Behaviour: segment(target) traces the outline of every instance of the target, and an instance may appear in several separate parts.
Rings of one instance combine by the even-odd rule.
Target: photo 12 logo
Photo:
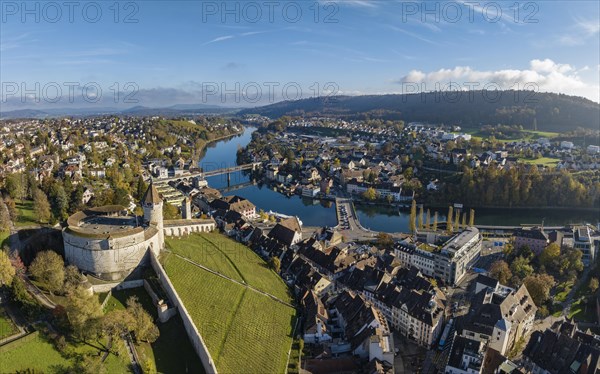
[[[465,22],[472,23],[480,21],[495,23],[502,21],[516,23],[537,23],[540,21],[536,17],[539,11],[539,6],[537,2],[516,2],[512,3],[507,7],[497,2],[484,2],[466,1],[462,2],[444,1],[429,1],[417,2],[407,1],[401,3],[401,18],[403,23],[416,20],[424,23],[428,22],[439,23],[454,23]]]
[[[63,22],[74,23],[78,22],[95,23],[102,21],[118,23],[139,23],[138,15],[140,8],[138,2],[130,1],[100,1],[100,2],[88,1],[0,1],[0,18],[2,23],[16,22],[27,23],[54,23]]]
[[[239,23],[248,23],[252,24],[261,22],[266,23],[284,22],[289,23],[297,23],[303,20],[310,21],[316,23],[339,23],[337,16],[339,11],[339,6],[336,2],[330,1],[325,2],[295,1],[265,1],[261,2],[253,1],[202,1],[202,22]]]
[[[514,103],[538,103],[537,93],[540,92],[539,85],[533,82],[525,82],[527,83],[516,82],[512,85],[502,84],[495,82],[479,83],[481,82],[435,82],[434,84],[423,82],[401,82],[401,88],[402,100],[405,104],[409,99],[409,95],[420,95],[423,104],[428,101],[438,103],[442,102],[453,103],[461,102],[464,98],[471,103],[479,101],[476,95],[481,95],[481,99],[485,102],[491,103],[495,103],[499,102],[503,99],[503,95],[510,95]]]
[[[88,82],[84,83],[78,82],[48,82],[44,83],[36,82],[32,83],[20,82],[1,82],[1,87],[2,103],[6,103],[10,100],[17,100],[23,103],[41,103],[39,102],[54,103],[62,102],[70,103],[79,102],[96,103],[100,102],[103,98],[111,100],[115,103],[135,104],[140,102],[135,96],[139,91],[139,86],[133,82],[126,82],[123,84],[116,82],[109,86],[104,88],[97,82]],[[104,93],[108,93],[106,97],[103,97]]]
[[[214,102],[220,100],[221,103],[234,103],[238,104],[243,103],[253,104],[260,103],[273,103],[280,100],[289,101],[293,101],[309,97],[323,97],[331,100],[335,100],[335,96],[340,92],[339,87],[336,82],[327,82],[323,84],[315,81],[308,86],[303,88],[301,84],[297,82],[248,82],[244,83],[238,82],[231,83],[221,82],[201,82],[202,92],[202,103]]]

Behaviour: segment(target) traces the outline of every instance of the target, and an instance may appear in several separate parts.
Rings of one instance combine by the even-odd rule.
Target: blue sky
[[[253,106],[287,98],[308,97],[316,93],[363,94],[397,93],[448,87],[524,88],[572,94],[599,101],[600,42],[599,38],[600,6],[598,1],[425,2],[352,0],[340,1],[258,1],[254,2],[220,1],[119,1],[76,2],[71,10],[60,2],[30,2],[24,10],[23,2],[0,1],[0,76],[4,108],[84,105],[80,97],[82,85],[100,87],[103,99],[94,105],[115,106],[159,106],[200,103],[234,106]],[[69,81],[76,85],[73,104],[68,102]],[[124,102],[124,93],[136,91],[132,102]],[[122,92],[115,101],[116,86]],[[86,97],[94,98],[93,87]]]

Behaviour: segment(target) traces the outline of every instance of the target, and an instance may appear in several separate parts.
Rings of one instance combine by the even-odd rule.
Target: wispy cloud
[[[388,28],[394,31],[399,32],[426,43],[439,46],[440,44],[429,39],[419,34],[404,29],[393,25],[386,25]]]
[[[217,37],[203,44],[204,45],[206,45],[216,43],[234,38],[234,35],[227,35],[223,36]]]
[[[600,25],[597,20],[589,20],[576,17],[573,20],[574,22],[565,33],[558,37],[558,41],[561,45],[568,46],[576,46],[585,44],[588,40],[597,36],[600,32]]]

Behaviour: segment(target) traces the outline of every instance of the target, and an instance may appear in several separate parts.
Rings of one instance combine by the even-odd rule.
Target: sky
[[[502,89],[524,89],[581,96],[600,102],[600,1],[486,1],[426,2],[383,0],[293,1],[113,1],[12,1],[0,0],[0,73],[2,110],[74,106],[131,107],[135,106],[164,107],[179,104],[202,104],[235,107],[248,107],[313,96],[406,93],[437,90]]]

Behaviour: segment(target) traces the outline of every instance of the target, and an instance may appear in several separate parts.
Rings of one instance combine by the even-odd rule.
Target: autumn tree
[[[51,209],[50,204],[46,195],[41,189],[36,188],[33,193],[33,208],[38,222],[42,223],[49,222],[51,217]]]
[[[592,293],[595,293],[599,287],[599,282],[598,278],[594,277],[593,276],[590,280],[588,287]]]
[[[29,268],[31,275],[40,282],[52,293],[56,292],[62,289],[63,287],[65,277],[64,262],[60,255],[55,252],[50,250],[46,250],[38,253]]]
[[[279,273],[281,265],[280,259],[278,257],[274,256],[270,259],[269,263],[270,267],[277,273]]]
[[[68,291],[68,302],[66,308],[67,317],[75,336],[81,339],[85,340],[93,338],[98,335],[98,329],[100,325],[102,314],[101,307],[97,297],[87,289],[82,286],[76,286]]]
[[[561,252],[560,246],[556,243],[552,243],[545,247],[539,256],[540,265],[542,265],[549,269],[555,269],[557,264],[557,260],[559,259]]]
[[[541,306],[549,297],[550,291],[554,285],[555,281],[553,277],[547,274],[538,274],[534,275],[529,275],[524,279],[524,283],[536,306]]]
[[[370,187],[363,193],[363,198],[370,201],[376,200],[377,196],[377,192],[374,188]]]
[[[430,209],[427,209],[426,216],[425,224],[426,228],[426,229],[430,229],[431,225],[431,218]]]
[[[433,222],[432,226],[432,230],[435,231],[437,231],[438,225],[438,213],[437,210],[434,214]]]
[[[474,209],[470,209],[469,222],[469,226],[473,227],[475,224],[475,211]]]
[[[131,296],[127,301],[127,312],[129,312],[133,318],[134,323],[133,328],[136,340],[152,343],[158,339],[160,333],[157,327],[154,323],[149,313],[144,309],[135,296]]]
[[[420,205],[419,209],[418,222],[418,228],[419,230],[423,229],[423,218],[424,214],[423,209],[423,205]]]
[[[11,285],[16,272],[16,271],[12,264],[8,254],[4,251],[0,250],[0,286],[9,286]]]
[[[129,310],[114,310],[109,312],[102,318],[101,325],[102,332],[106,335],[112,337],[113,339],[117,338],[134,330],[136,326],[136,322],[133,317]]]
[[[502,260],[496,260],[491,266],[489,272],[490,276],[498,280],[502,285],[508,285],[512,277],[513,276],[508,264]]]
[[[410,212],[409,221],[409,230],[412,234],[416,232],[416,216],[417,212],[416,201],[413,199]]]
[[[449,205],[447,219],[447,229],[448,233],[452,233],[454,231],[453,224],[453,207]]]

